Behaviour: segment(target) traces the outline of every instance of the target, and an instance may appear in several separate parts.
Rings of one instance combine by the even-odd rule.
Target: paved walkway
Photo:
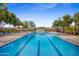
[[[75,35],[71,35],[63,33],[56,32],[52,32],[50,33],[56,34],[60,37],[67,41],[77,45],[79,46],[79,36]]]
[[[13,35],[9,35],[1,37],[0,38],[0,46],[2,46],[6,44],[15,40],[29,33],[30,32],[23,32],[19,33],[14,33]]]

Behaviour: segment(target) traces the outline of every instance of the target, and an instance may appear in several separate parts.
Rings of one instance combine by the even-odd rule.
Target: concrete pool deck
[[[19,33],[13,33],[13,35],[8,35],[0,37],[0,46],[2,46],[6,44],[15,40],[31,32],[21,32]]]
[[[79,36],[75,35],[70,35],[65,33],[53,32],[49,32],[52,34],[56,34],[61,38],[64,40],[65,40],[74,44],[79,46]]]

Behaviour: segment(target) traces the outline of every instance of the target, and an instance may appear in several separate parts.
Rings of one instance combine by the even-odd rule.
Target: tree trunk
[[[5,24],[2,24],[1,28],[3,28]]]
[[[79,35],[79,22],[78,24],[78,31],[77,29]]]
[[[77,32],[76,27],[76,23],[74,29],[74,34],[78,33]]]
[[[62,31],[64,34],[64,27],[62,27]]]
[[[3,28],[5,24],[6,23],[2,22],[0,24],[0,28]]]

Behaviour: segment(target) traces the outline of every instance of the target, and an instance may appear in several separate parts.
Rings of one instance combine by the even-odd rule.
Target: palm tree
[[[33,21],[29,21],[29,27],[33,28],[34,26],[35,28],[35,23]]]
[[[63,15],[63,20],[64,26],[66,30],[66,33],[68,29],[69,31],[69,27],[72,22],[71,16],[69,15],[65,15],[64,17]]]
[[[2,9],[6,10],[7,8],[6,4],[2,3],[0,3],[0,9]]]
[[[52,28],[53,26],[56,30],[57,31],[58,31],[59,23],[58,25],[58,20],[55,20],[53,23]]]
[[[33,21],[24,21],[23,24],[23,28],[31,28],[35,27],[35,25]]]
[[[0,10],[0,28],[4,28],[2,27],[6,24],[11,24],[15,26],[17,26],[18,22],[20,22],[20,20],[16,17],[17,16],[7,10]]]
[[[63,19],[62,21],[60,17],[58,20],[58,23],[60,28],[60,32],[62,28],[62,32],[64,32],[64,24]]]
[[[2,27],[6,24],[12,24],[11,21],[13,20],[12,15],[12,13],[7,10],[7,8],[6,4],[0,3],[0,28],[4,28]]]
[[[20,21],[17,17],[16,21],[17,19],[16,26],[18,26],[18,29],[21,25],[22,28],[23,24],[22,21]]]
[[[69,15],[65,15],[64,17],[63,15],[63,20],[65,27],[69,27],[71,23],[71,16]]]
[[[62,20],[61,19],[60,17],[59,19],[54,21],[53,23],[53,27],[54,27],[58,30],[56,31],[61,31],[61,27],[63,29],[62,33],[64,30],[64,24]]]
[[[28,21],[23,21],[23,28],[28,28]]]
[[[5,23],[6,19],[6,11],[4,10],[0,10],[0,28],[2,28]]]
[[[78,28],[76,28],[79,35],[79,32],[79,12],[77,12],[74,16],[75,27],[78,27]]]
[[[9,20],[10,20],[8,23],[13,25],[14,27],[19,26],[21,21],[20,22],[19,18],[17,18],[15,14],[11,13],[10,14]]]
[[[1,24],[4,23],[4,19],[2,18],[5,18],[5,14],[4,16],[6,9],[7,11],[7,7],[6,4],[2,3],[0,3],[0,28],[5,24]]]

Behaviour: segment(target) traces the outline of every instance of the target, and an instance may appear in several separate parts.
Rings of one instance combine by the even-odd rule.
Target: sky
[[[25,20],[32,21],[36,24],[36,27],[51,27],[54,20],[58,19],[58,18],[63,16],[67,14],[71,15],[72,16],[77,12],[79,12],[79,2],[78,4],[76,3],[77,4],[73,3],[68,4],[70,3],[8,3],[7,6],[8,6],[8,10],[13,13],[18,17],[19,17],[20,20],[23,21]]]

